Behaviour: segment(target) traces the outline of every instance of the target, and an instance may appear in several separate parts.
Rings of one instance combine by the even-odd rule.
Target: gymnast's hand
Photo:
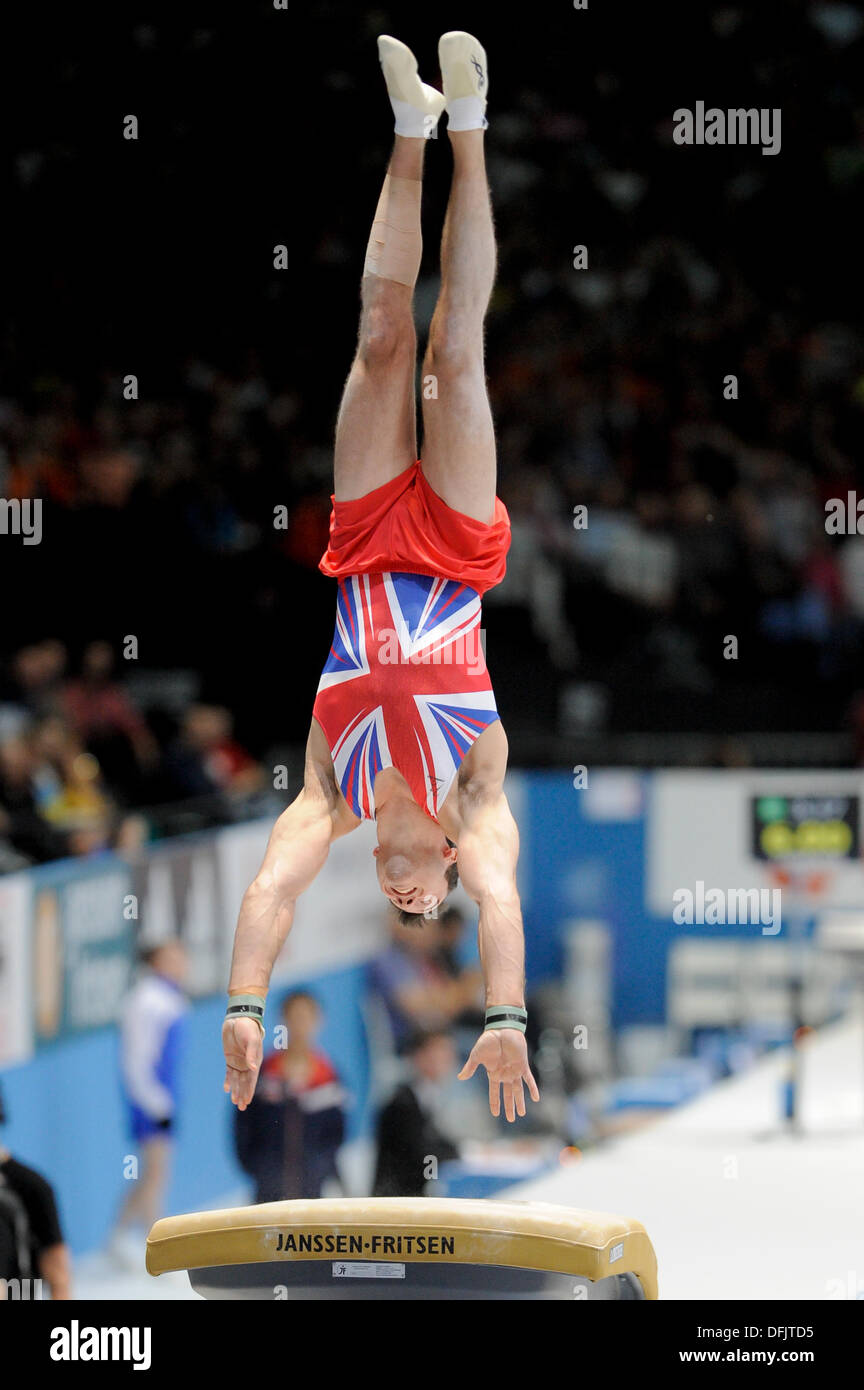
[[[235,1020],[225,1020],[222,1031],[222,1042],[227,1064],[224,1090],[230,1093],[231,1100],[241,1112],[247,1107],[253,1096],[263,1055],[263,1034],[260,1026],[253,1018],[241,1017]]]
[[[483,1033],[473,1048],[468,1060],[459,1075],[460,1080],[468,1080],[481,1064],[486,1068],[489,1084],[489,1102],[492,1115],[497,1117],[500,1113],[500,1088],[503,1088],[505,1116],[512,1123],[517,1115],[524,1116],[526,1112],[523,1085],[524,1080],[533,1100],[539,1102],[539,1090],[528,1063],[525,1035],[520,1031],[513,1029],[490,1029]]]

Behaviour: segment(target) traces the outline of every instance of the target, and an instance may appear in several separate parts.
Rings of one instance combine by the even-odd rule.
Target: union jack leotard
[[[455,580],[410,573],[389,572],[353,575],[339,581],[335,632],[312,712],[326,735],[339,785],[352,812],[362,819],[374,819],[374,779],[380,769],[393,766],[405,777],[416,803],[436,820],[464,757],[482,731],[499,718],[480,640],[481,599],[475,590]]]

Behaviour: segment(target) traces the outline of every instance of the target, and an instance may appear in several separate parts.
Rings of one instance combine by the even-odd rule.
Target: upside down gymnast
[[[525,1114],[525,1086],[535,1102],[540,1096],[528,1063],[525,1038],[524,943],[516,874],[519,835],[503,791],[508,747],[479,640],[482,594],[503,579],[511,532],[506,510],[496,495],[495,439],[484,371],[483,324],[495,277],[496,250],[484,155],[488,77],[485,51],[470,34],[452,31],[438,45],[444,93],[421,82],[412,51],[388,35],[378,39],[379,56],[396,121],[394,147],[374,218],[363,271],[358,345],[341,401],[335,437],[333,500],[329,544],[319,568],[339,582],[335,633],[313,708],[302,791],[275,824],[261,869],[244,895],[236,931],[223,1043],[227,1066],[225,1089],[242,1111],[253,1097],[262,1055],[264,1005],[273,966],[293,921],[295,902],[325,864],[331,843],[369,818],[376,822],[375,866],[380,886],[404,922],[422,926],[460,879],[479,909],[479,944],[486,1000],[486,1025],[459,1076],[466,1080],[482,1065],[488,1074],[490,1111],[511,1121]],[[421,187],[426,144],[446,106],[454,169],[441,246],[441,283],[422,371],[423,449],[418,460],[415,395],[416,339],[411,301],[421,259]]]

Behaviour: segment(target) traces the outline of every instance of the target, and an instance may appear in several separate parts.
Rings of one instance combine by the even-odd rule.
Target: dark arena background
[[[862,1299],[864,1115],[862,798],[864,794],[864,319],[860,268],[864,187],[864,11],[846,2],[484,5],[136,4],[97,10],[30,6],[5,45],[15,84],[5,128],[0,434],[0,1149],[50,1182],[58,1214],[32,1244],[34,1299],[197,1299],[183,1273],[147,1274],[143,1240],[150,1217],[310,1196],[294,1169],[321,1160],[324,1198],[371,1193],[382,1113],[419,1064],[406,1035],[418,1026],[438,1059],[424,1083],[433,1145],[416,1197],[537,1200],[638,1218],[657,1250],[661,1299],[723,1304],[732,1301]],[[375,39],[394,33],[415,51],[424,80],[439,86],[438,35],[460,27],[478,36],[490,60],[487,155],[499,264],[486,325],[486,367],[498,449],[498,490],[513,523],[507,578],[483,599],[485,650],[510,748],[507,794],[520,829],[529,1051],[542,1098],[515,1127],[489,1116],[483,1081],[455,1081],[483,1018],[474,902],[459,888],[452,916],[400,933],[374,880],[370,826],[334,848],[275,967],[266,1024],[310,1033],[329,1080],[336,1138],[323,1139],[292,1089],[244,1129],[224,1094],[220,1031],[237,910],[276,817],[299,791],[312,702],[333,631],[335,585],[317,570],[328,537],[335,416],[356,343],[363,255],[393,135]],[[131,1200],[142,1158],[127,1127],[129,1000],[165,947],[183,1005],[174,1117],[154,1208]],[[444,117],[425,157],[422,264],[414,304],[421,352],[438,291],[440,234],[453,166]],[[680,111],[761,112],[761,136],[750,143],[682,143]],[[305,1156],[264,1198],[257,1156],[278,1131]]]

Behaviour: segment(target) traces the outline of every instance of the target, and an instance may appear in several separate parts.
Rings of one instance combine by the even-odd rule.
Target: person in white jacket
[[[179,941],[168,941],[146,951],[141,958],[145,968],[123,1003],[121,1018],[121,1073],[131,1136],[139,1151],[139,1165],[119,1215],[111,1245],[115,1254],[124,1255],[123,1237],[134,1228],[142,1227],[145,1232],[161,1214],[170,1171],[178,1103],[178,1078],[188,1002],[183,987],[187,969],[187,954]]]

